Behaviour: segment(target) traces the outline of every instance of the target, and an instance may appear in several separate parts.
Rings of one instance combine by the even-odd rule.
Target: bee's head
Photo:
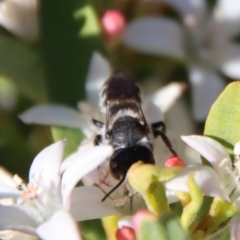
[[[119,179],[126,174],[128,170],[134,162],[142,161],[145,163],[154,164],[155,162],[153,155],[151,150],[145,146],[137,145],[134,146],[128,147],[115,150],[110,160],[110,169],[112,176],[116,178],[117,179]]]

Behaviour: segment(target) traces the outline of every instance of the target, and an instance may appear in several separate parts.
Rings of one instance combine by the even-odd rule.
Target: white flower
[[[193,176],[196,183],[204,195],[222,199],[228,202],[233,200],[232,195],[230,198],[229,194],[236,186],[236,175],[233,173],[229,176],[230,169],[228,164],[230,160],[229,156],[222,146],[218,143],[210,138],[194,136],[190,136],[188,137],[183,137],[184,141],[188,143],[192,148],[193,146],[189,142],[197,139],[199,153],[211,162],[216,169],[206,166],[200,164],[190,165],[182,169],[175,177],[164,183],[165,184],[166,192],[169,203],[176,202],[177,200],[173,193],[175,191],[188,193],[189,190],[187,182],[189,175]],[[85,204],[89,203],[89,206],[94,206],[97,212],[102,214],[102,216],[106,216],[115,214],[120,215],[131,215],[138,209],[144,206],[144,203],[139,195],[125,182],[114,192],[110,195],[110,199],[106,199],[103,206],[98,200],[104,198],[104,193],[95,187],[87,188],[93,197],[92,201],[85,200]],[[83,179],[86,185],[96,185],[107,193],[119,182],[110,175],[109,170],[108,162],[104,162],[99,168],[86,175]]]
[[[189,192],[187,181],[189,175],[193,175],[197,185],[198,185],[204,195],[219,198],[229,202],[230,201],[240,208],[240,193],[238,185],[239,175],[238,161],[233,164],[238,167],[233,170],[231,159],[229,155],[222,145],[213,139],[208,137],[202,136],[193,135],[189,136],[182,136],[182,140],[195,150],[202,156],[210,163],[211,163],[212,167],[207,166],[200,164],[189,165],[181,170],[176,176],[165,183],[166,190],[172,191]],[[235,152],[239,149],[239,143],[235,148]],[[235,153],[238,157],[240,155],[238,150],[238,153]],[[193,159],[194,163],[196,161]]]
[[[188,194],[189,190],[187,182],[189,176],[193,175],[196,183],[201,190],[201,191],[204,195],[218,198],[222,199],[226,201],[229,201],[228,195],[223,191],[219,182],[219,177],[214,170],[210,167],[199,164],[194,164],[196,165],[190,165],[185,168],[184,168],[173,178],[165,183],[165,186],[167,190],[172,191],[187,192]]]
[[[79,204],[70,207],[72,201],[76,198],[85,197],[84,186],[82,190],[83,196],[75,193],[71,196],[72,190],[76,184],[83,176],[91,171],[104,161],[112,152],[112,148],[108,146],[95,147],[92,149],[83,149],[71,155],[61,164],[65,143],[63,140],[49,146],[39,153],[34,160],[29,171],[29,182],[26,186],[21,179],[16,175],[12,178],[2,170],[0,173],[0,210],[1,214],[0,223],[0,230],[10,229],[24,232],[30,234],[36,234],[44,239],[80,239],[78,232],[71,230],[77,229],[69,211],[71,207],[71,211],[77,211],[81,216],[81,208],[85,211]],[[46,236],[46,229],[52,229],[48,231]]]
[[[209,137],[203,136],[191,135],[193,136],[182,136],[183,141],[185,142],[191,147],[195,150],[209,162],[210,162],[214,169],[217,174],[218,174],[222,189],[224,190],[227,195],[230,195],[235,188],[236,188],[238,180],[238,174],[237,169],[234,170],[232,166],[232,162],[230,156],[221,144],[215,140]],[[231,194],[231,199],[233,197]]]
[[[210,162],[218,176],[221,187],[224,191],[226,196],[228,196],[232,203],[240,210],[240,202],[239,179],[239,154],[240,156],[239,147],[240,143],[235,144],[234,152],[236,159],[234,163],[236,167],[234,170],[231,159],[229,155],[224,148],[220,143],[211,138],[202,136],[193,135],[191,136],[183,136],[182,138],[184,142],[185,142],[194,149],[209,162]],[[236,214],[230,221],[230,225],[231,239],[238,239],[238,227],[240,222],[239,219],[240,214]],[[206,185],[211,185],[211,182],[207,182]]]
[[[189,175],[194,176],[195,181],[201,190],[204,195],[218,198],[222,199],[226,201],[230,201],[225,189],[222,188],[218,174],[210,167],[199,164],[191,165],[184,168],[173,178],[165,183],[166,193],[169,203],[172,203],[178,201],[178,199],[174,193],[176,191],[189,193],[189,190],[187,182]],[[118,211],[125,215],[133,214],[137,210],[141,208],[146,207],[140,196],[125,182],[116,190],[109,196],[112,200],[112,204],[109,200],[106,205],[111,203],[108,207],[113,207],[113,203]],[[87,185],[96,185],[106,193],[107,193],[119,182],[112,177],[109,171],[109,163],[110,162],[106,161],[97,169],[88,174],[83,178],[83,182]],[[95,193],[97,199],[105,197],[101,191]],[[101,208],[100,203],[96,203],[96,208]]]
[[[156,0],[170,5],[177,11],[181,17],[182,23],[178,23],[174,20],[162,17],[146,17],[134,20],[127,26],[122,39],[124,43],[133,48],[148,54],[160,55],[164,55],[185,61],[188,66],[189,76],[193,99],[193,109],[194,117],[198,120],[204,120],[213,102],[225,86],[224,81],[217,71],[219,69],[225,74],[232,78],[240,78],[240,45],[232,41],[232,37],[237,35],[240,30],[240,5],[238,0],[219,0],[213,10],[213,15],[208,15],[205,1],[201,0],[192,1],[190,0],[172,0],[168,1],[162,0]]]
[[[38,13],[37,15],[38,7],[38,0],[2,0],[0,3],[0,24],[8,30],[20,38],[27,41],[33,41],[37,40],[38,36]]]
[[[75,220],[79,221],[100,218],[112,215],[122,215],[131,213],[135,211],[145,204],[142,199],[139,195],[135,194],[128,184],[127,181],[120,186],[112,195],[103,202],[101,201],[109,190],[118,183],[118,180],[114,179],[111,175],[109,171],[109,160],[105,154],[105,161],[100,160],[102,165],[98,164],[98,168],[91,167],[92,171],[87,171],[88,173],[83,175],[82,179],[83,183],[87,186],[83,187],[75,187],[72,191],[70,203],[70,211],[74,217]],[[77,178],[77,173],[81,168],[74,155],[78,155],[80,153],[76,153],[72,155],[72,157],[67,159],[62,163],[61,170],[63,173],[66,168],[68,171],[68,174],[63,175],[63,181],[65,177],[65,182],[68,182],[67,178],[75,183],[74,178],[74,174]],[[89,152],[90,155],[97,146],[93,146],[93,140],[88,141],[82,144],[77,152]],[[91,157],[93,158],[100,158],[98,152],[97,155]],[[74,162],[79,165],[76,167],[74,166]],[[68,170],[69,167],[71,165],[71,171]],[[90,162],[90,160],[86,160],[86,162]],[[126,193],[129,192],[129,195]]]

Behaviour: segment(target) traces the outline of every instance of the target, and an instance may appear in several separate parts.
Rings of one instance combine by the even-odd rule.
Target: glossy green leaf
[[[76,102],[85,97],[85,82],[90,60],[93,52],[99,50],[103,50],[103,45],[101,41],[100,32],[97,20],[98,18],[95,13],[88,0],[65,0],[61,1],[55,0],[42,0],[41,3],[40,15],[41,29],[41,45],[43,53],[43,58],[46,70],[47,86],[50,100],[55,102],[68,104],[76,106]],[[96,34],[88,34],[93,32]]]
[[[214,103],[211,108],[208,116],[206,122],[205,127],[204,134],[213,138],[220,142],[226,149],[230,154],[232,154],[234,146],[240,139],[240,123],[239,125],[240,119],[240,82],[236,81],[229,84]]]
[[[165,240],[184,240],[188,239],[188,237],[181,225],[178,218],[177,218],[173,213],[169,212],[164,214],[158,219],[153,219],[149,218],[143,219],[143,221],[137,234],[137,240],[154,240],[158,239]]]
[[[35,101],[41,102],[46,101],[46,95],[45,80],[42,63],[37,50],[36,50],[31,46],[18,40],[9,37],[1,36],[0,39],[0,77],[4,78],[13,82],[16,86],[20,92],[29,98]]]

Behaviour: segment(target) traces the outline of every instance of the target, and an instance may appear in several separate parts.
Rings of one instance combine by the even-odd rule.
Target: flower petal
[[[225,84],[223,80],[217,73],[210,69],[203,67],[195,65],[193,65],[189,67],[189,77],[190,83],[192,90],[193,114],[195,119],[199,121],[203,121],[205,120],[211,106],[225,86]]]
[[[240,239],[240,230],[239,232],[240,226],[240,214],[237,214],[231,219],[230,224],[230,232],[231,240],[236,240]]]
[[[104,202],[101,202],[101,200],[104,196],[104,194],[99,188],[95,187],[89,187],[91,186],[87,187],[82,187],[74,188],[72,192],[71,199],[71,208],[70,210],[76,221],[80,221],[100,218],[112,215],[120,215],[120,213],[117,209],[113,204],[111,200],[107,198]]]
[[[186,89],[186,84],[174,82],[169,84],[164,87],[160,88],[153,96],[153,102],[164,112],[168,111],[171,107],[177,100],[182,94],[185,89]]]
[[[158,2],[164,2],[167,4],[169,4],[175,8],[181,14],[184,19],[190,16],[193,16],[201,19],[203,17],[206,10],[206,5],[205,1],[199,0],[180,0],[182,1],[176,0],[158,0]]]
[[[80,240],[81,238],[79,232],[78,226],[77,225],[74,221],[72,217],[68,212],[62,210],[58,210],[46,223],[40,225],[36,230],[37,233],[39,237],[44,240],[51,240],[55,239],[62,240],[70,240],[68,239],[75,240]]]
[[[103,162],[112,154],[113,150],[111,146],[96,146],[91,149],[89,149],[86,151],[80,151],[70,156],[69,158],[73,158],[77,159],[73,162],[71,166],[69,166],[63,174],[62,179],[62,188],[63,206],[65,206],[68,210],[69,204],[69,197],[70,193],[79,180],[84,176],[92,171],[96,168]]]
[[[54,184],[56,188],[57,187],[59,183],[60,171],[60,166],[62,159],[66,142],[67,141],[63,140],[55,143],[49,146],[40,152],[34,159],[29,172],[29,182],[34,183],[37,187],[42,182],[43,186],[49,187],[49,184]]]
[[[182,140],[195,150],[207,160],[210,162],[219,175],[221,179],[224,174],[225,176],[225,172],[224,170],[220,165],[224,159],[230,159],[229,155],[222,145],[220,143],[213,139],[209,137],[203,136],[192,135],[188,136],[181,136]]]
[[[2,230],[4,231],[0,231],[0,239],[3,240],[38,240],[40,239],[36,236],[31,235],[23,233],[18,231],[10,230]]]
[[[18,208],[13,206],[2,206],[0,203],[0,211],[1,215],[0,220],[0,230],[4,230],[9,229],[16,230],[30,234],[35,234],[35,228],[37,227],[38,223],[36,222],[26,214],[27,213]]]
[[[218,36],[218,40],[222,41],[223,38],[230,40],[239,35],[240,27],[240,4],[238,0],[218,0],[216,3],[214,10],[214,16],[213,21],[215,25],[215,29],[214,31]]]
[[[118,222],[118,228],[120,229],[125,226],[129,227],[134,228],[133,221],[132,222],[133,218],[132,216],[124,216],[120,218]]]
[[[19,191],[16,187],[16,183],[14,182],[13,177],[9,172],[4,169],[5,168],[0,167],[0,199],[5,198],[11,198],[15,200],[19,197]]]
[[[15,200],[19,197],[20,193],[19,192],[16,188],[10,187],[6,185],[0,185],[0,199],[5,198],[11,198]]]
[[[232,171],[232,163],[228,153],[227,152],[221,144],[215,140],[209,137],[203,136],[192,135],[190,136],[181,136],[182,140],[195,150],[207,160],[209,161],[214,168],[217,173],[218,174],[221,181],[221,186],[224,191],[228,195],[233,191],[236,186],[238,180],[238,176],[237,178]]]
[[[169,204],[174,203],[179,201],[178,197],[176,195],[173,191],[166,190],[166,196],[168,200],[168,202]]]
[[[76,161],[79,161],[79,157],[80,151],[84,157],[84,152],[88,152],[86,151],[91,150],[95,147],[93,140],[94,139],[88,139],[86,140],[80,144],[79,148],[78,148],[77,152],[76,152],[72,154],[64,160],[61,164],[60,170],[61,174]]]
[[[15,186],[15,184],[13,180],[13,175],[6,170],[2,167],[0,167],[0,185],[6,185],[14,188]]]
[[[189,192],[189,190],[187,184],[187,180],[189,175],[193,175],[197,185],[198,185],[204,195],[213,197],[217,197],[222,199],[226,201],[230,201],[228,197],[221,188],[220,185],[220,180],[218,176],[214,170],[210,167],[202,165],[193,165],[182,169],[177,176],[170,180],[165,183],[165,186],[167,190],[184,192]]]
[[[33,107],[22,113],[19,117],[24,123],[29,124],[54,125],[73,128],[80,128],[80,129],[84,127],[84,120],[81,116],[79,112],[75,110],[65,106],[57,105],[39,105],[34,107]]]
[[[177,58],[184,58],[183,47],[183,38],[181,28],[177,23],[169,19],[162,18],[156,17],[146,17],[141,19],[138,19],[128,24],[124,33],[122,41],[127,45],[135,49],[144,53],[157,55],[164,55]]]
[[[230,20],[235,21],[240,20],[240,2],[237,0],[218,0],[215,9],[215,15],[216,13],[221,15],[222,19],[223,20],[232,21]]]
[[[9,1],[2,1],[0,4],[0,24],[6,28],[8,30],[20,38],[27,41],[34,41],[37,39],[38,35],[38,24],[37,11],[38,1],[36,0],[11,0]]]
[[[239,80],[240,78],[240,44],[226,44],[225,46],[224,44],[224,49],[222,49],[222,53],[220,57],[219,58],[220,63],[219,64],[221,68],[222,71],[228,76]]]
[[[109,77],[111,73],[111,68],[109,63],[100,53],[96,52],[94,52],[91,59],[90,66],[87,77],[86,84],[86,90],[87,98],[88,102],[89,102],[94,105],[98,105],[99,97],[99,93],[101,89],[103,84]]]

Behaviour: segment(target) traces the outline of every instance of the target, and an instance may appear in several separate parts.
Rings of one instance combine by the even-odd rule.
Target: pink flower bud
[[[138,233],[143,220],[146,219],[155,219],[156,217],[156,215],[155,215],[147,210],[148,209],[143,209],[141,210],[140,210],[134,215],[132,220],[134,227],[136,233]]]
[[[104,12],[101,18],[101,22],[103,29],[103,31],[107,41],[108,41],[111,43],[116,43],[120,38],[125,28],[126,24],[125,18],[124,17],[122,13],[117,10],[109,10],[105,12]]]

